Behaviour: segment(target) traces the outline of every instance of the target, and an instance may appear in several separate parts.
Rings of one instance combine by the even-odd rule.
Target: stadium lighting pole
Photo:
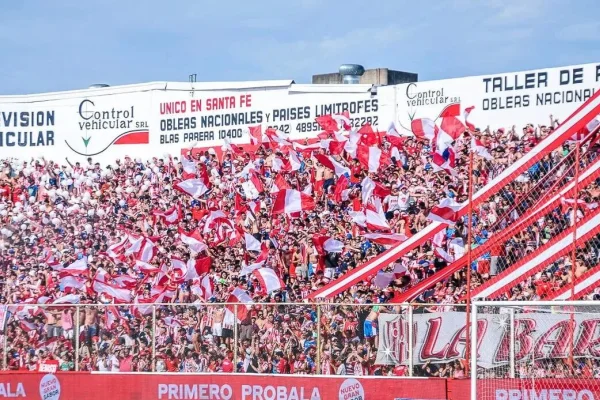
[[[473,205],[473,173],[474,149],[471,147],[469,151],[469,173],[468,196],[467,217],[468,225],[467,251],[466,292],[467,299],[466,302],[466,318],[465,341],[465,359],[467,360],[465,370],[467,377],[469,373],[469,365],[471,346],[470,334],[471,312],[471,275],[472,253],[471,249],[472,245]]]
[[[572,211],[573,219],[573,239],[571,257],[571,289],[570,300],[575,300],[575,279],[577,252],[577,227],[578,201],[579,195],[578,191],[579,185],[578,185],[580,165],[580,142],[576,140],[575,145],[574,178],[573,195],[574,202]],[[571,335],[569,343],[569,362],[572,374],[575,372],[573,355],[575,330],[574,312],[571,312],[570,319],[570,335]]]

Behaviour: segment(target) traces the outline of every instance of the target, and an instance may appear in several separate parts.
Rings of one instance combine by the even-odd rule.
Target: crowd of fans
[[[319,308],[304,301],[311,293],[385,251],[385,246],[363,236],[374,228],[356,224],[352,214],[364,208],[361,183],[366,176],[382,186],[381,208],[391,232],[411,236],[427,226],[429,210],[447,196],[461,202],[468,198],[470,140],[474,135],[490,149],[493,161],[477,157],[473,169],[475,190],[483,186],[549,134],[553,126],[527,126],[522,129],[469,130],[455,142],[456,164],[454,175],[435,169],[429,142],[412,136],[400,137],[363,129],[363,138],[390,156],[391,162],[372,173],[344,150],[332,157],[349,170],[342,200],[336,190],[340,176],[319,162],[314,154],[330,155],[329,148],[307,150],[296,147],[300,168],[287,168],[290,147],[271,141],[249,151],[227,145],[223,153],[211,150],[144,160],[127,157],[105,166],[90,158],[85,162],[3,159],[0,168],[0,262],[1,304],[11,304],[3,309],[2,364],[9,370],[37,370],[41,364],[56,364],[59,370],[226,372],[369,375],[407,375],[406,365],[375,365],[378,342],[376,328],[379,307],[389,312],[401,312],[393,304],[395,296],[448,265],[429,241],[384,270],[391,277],[383,283],[373,277],[358,283]],[[527,171],[497,198],[490,199],[475,211],[474,244],[480,245],[524,211],[510,208],[570,151],[567,145]],[[558,210],[546,217],[549,223],[527,232],[500,257],[505,267],[569,226],[569,212]],[[566,257],[517,288],[509,299],[544,298],[540,290],[550,290],[571,280]],[[271,211],[282,176],[286,186],[312,196],[315,208],[297,215],[273,215]],[[441,304],[457,303],[465,292],[464,270],[420,295],[418,302]],[[444,250],[454,258],[464,254],[468,232],[464,218],[444,231]],[[459,361],[443,365],[418,366],[417,374],[464,377],[464,364]],[[274,271],[284,285],[270,292],[257,274],[243,272],[257,263]],[[474,286],[490,277],[491,256],[474,261]],[[597,264],[598,251],[581,250],[576,277]],[[187,179],[201,180],[208,190],[192,197],[176,187]],[[315,241],[317,235],[344,243],[342,252],[324,252]],[[223,306],[240,289],[253,303]],[[196,248],[181,239],[192,232],[200,233],[203,244]],[[581,194],[589,202],[597,201],[600,192],[594,184]],[[261,251],[249,251],[245,233],[261,243]],[[251,196],[246,184],[252,180],[258,195]],[[121,295],[135,305],[119,305]],[[584,164],[594,159],[591,151]],[[181,259],[184,269],[174,262]]]

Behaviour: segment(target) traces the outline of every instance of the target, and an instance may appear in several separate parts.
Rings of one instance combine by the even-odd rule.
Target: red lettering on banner
[[[218,110],[234,108],[236,107],[236,101],[234,96],[230,96],[226,97],[206,99],[206,111],[214,110]]]
[[[390,338],[390,343],[383,344],[391,351],[391,357],[401,363],[405,361],[408,357],[408,323],[399,316],[398,318],[391,322],[385,325],[387,332],[387,337]]]
[[[190,100],[190,106],[191,112],[198,112],[202,111],[202,100],[200,99],[194,99]]]
[[[445,358],[450,359],[454,359],[459,357],[463,357],[465,352],[466,346],[466,327],[463,327],[455,334],[450,342]],[[487,329],[487,320],[478,320],[477,333],[477,349],[479,350],[481,346],[483,340]],[[459,345],[463,346],[461,351],[457,350]]]
[[[438,339],[440,333],[440,329],[442,324],[442,320],[441,316],[436,318],[432,318],[427,321],[427,330],[425,334],[425,339],[422,347],[420,356],[421,360],[441,360],[445,358],[445,355],[449,348],[449,344],[445,344],[439,351],[435,351],[435,349]]]
[[[534,359],[549,357],[552,358],[558,358],[567,357],[569,349],[569,344],[572,343],[572,331],[575,329],[567,319],[556,324],[546,331],[537,341],[534,351]],[[546,351],[549,346],[550,351]]]
[[[176,114],[185,113],[187,110],[187,105],[186,101],[176,101],[172,102],[160,103],[160,113],[161,115],[170,114]]]
[[[600,320],[596,319],[588,320],[582,321],[580,328],[580,332],[573,351],[575,357],[584,356],[600,357],[600,329],[599,329]]]
[[[251,107],[251,95],[249,94],[243,94],[245,95],[240,95],[240,107]]]
[[[515,357],[516,360],[520,360],[530,354],[534,344],[534,341],[531,334],[535,329],[536,325],[536,320],[532,319],[521,319],[516,323],[515,332],[515,348],[519,350]]]

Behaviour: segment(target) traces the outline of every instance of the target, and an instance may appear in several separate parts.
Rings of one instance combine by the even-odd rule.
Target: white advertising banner
[[[600,358],[600,314],[576,314],[572,326],[569,314],[531,313],[515,314],[514,334],[515,340],[515,361],[551,358],[567,358],[572,344],[574,357],[587,357]],[[413,336],[415,344],[413,351],[413,364],[418,365],[426,363],[444,363],[465,357],[465,313],[457,312],[418,314],[413,315]],[[508,364],[510,355],[510,314],[483,314],[478,316],[478,367],[490,368]],[[395,314],[380,314],[378,321],[379,337],[379,344],[376,363],[381,364],[408,364],[408,323],[405,315]],[[575,338],[574,345],[571,338],[573,334]]]
[[[324,115],[349,112],[353,128],[358,128],[364,124],[378,125],[379,98],[370,92],[371,85],[295,85],[288,81],[210,84],[159,83],[26,96],[0,96],[0,157],[11,157],[25,159],[42,156],[60,162],[66,157],[73,161],[80,161],[90,157],[95,161],[110,163],[126,155],[147,159],[153,156],[162,157],[164,153],[179,154],[181,149],[193,147],[223,146],[225,139],[242,144],[250,143],[248,127],[260,125],[263,130],[272,127],[289,134],[291,139],[311,138],[322,132],[314,118]],[[391,98],[388,106],[394,106]]]
[[[250,142],[248,127],[260,125],[263,130],[272,127],[289,134],[292,139],[313,138],[321,131],[314,118],[348,111],[354,129],[369,123],[382,132],[394,121],[400,132],[410,129],[410,121],[415,118],[436,118],[447,105],[459,102],[463,108],[475,106],[469,120],[482,129],[517,126],[518,131],[525,123],[549,124],[551,114],[560,120],[565,118],[595,92],[600,84],[600,63],[494,75],[422,82],[375,88],[370,85],[299,85],[289,81],[210,83],[188,83],[164,82],[22,96],[0,96],[0,158],[13,157],[22,159],[43,156],[49,159],[80,161],[90,157],[94,160],[107,163],[127,155],[144,159],[169,153],[175,155],[185,148],[222,146],[227,138],[233,143],[246,144]]]
[[[62,163],[66,157],[71,161],[81,161],[89,157],[96,161],[111,161],[128,154],[135,156],[143,152],[135,150],[147,146],[149,142],[149,120],[151,101],[150,95],[140,91],[133,91],[126,93],[105,93],[91,90],[42,95],[0,97],[0,154],[1,158],[10,157],[28,160],[34,157],[41,157]]]
[[[362,85],[362,93],[320,93],[316,86],[313,92],[297,92],[295,85],[288,88],[265,90],[246,90],[211,92],[183,92],[167,91],[154,93],[152,111],[153,145],[175,150],[190,147],[195,144],[199,147],[221,146],[226,138],[233,143],[245,144],[250,143],[248,127],[260,125],[263,131],[271,127],[290,135],[292,140],[316,137],[322,130],[315,121],[316,117],[345,112],[349,113],[353,127],[358,128],[364,124],[378,125],[379,98],[368,91],[369,86]],[[353,88],[346,85],[347,90]]]
[[[500,128],[510,129],[515,124],[518,134],[525,124],[550,125],[550,115],[561,122],[594,93],[600,86],[600,64],[585,64],[571,66],[518,72],[403,84],[395,87],[397,104],[396,113],[396,123],[400,129],[410,129],[410,122],[416,118],[425,118],[436,119],[446,106],[453,103],[460,103],[462,108],[475,107],[468,119],[482,130],[488,127],[493,130]]]

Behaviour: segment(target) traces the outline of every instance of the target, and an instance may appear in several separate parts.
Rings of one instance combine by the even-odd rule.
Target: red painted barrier
[[[107,374],[59,373],[55,375],[35,373],[2,373],[0,377],[0,399],[5,397],[50,400],[104,400],[108,399],[121,400],[147,400],[151,399],[164,400],[220,400],[224,399],[241,400],[362,400],[379,399],[383,400],[412,399],[446,400],[446,379],[410,378],[395,378],[329,377],[233,374],[229,375],[217,374],[164,374]]]
[[[439,400],[466,400],[470,398],[470,380],[426,378],[352,377],[322,377],[291,375],[209,374],[96,374],[68,372],[55,374],[33,373],[0,373],[0,399],[11,398],[50,400],[153,400],[317,400],[412,400],[416,399]],[[600,379],[491,379],[478,381],[477,400],[528,400],[532,399],[581,400],[600,399]]]

